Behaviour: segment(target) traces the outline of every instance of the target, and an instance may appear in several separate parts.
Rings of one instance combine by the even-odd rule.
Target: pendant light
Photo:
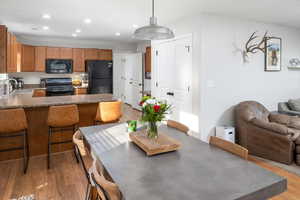
[[[150,25],[139,28],[134,32],[134,38],[141,40],[157,40],[170,39],[175,37],[175,36],[172,30],[166,27],[160,26],[157,23],[157,19],[154,14],[154,0],[152,0],[152,17],[150,17]]]

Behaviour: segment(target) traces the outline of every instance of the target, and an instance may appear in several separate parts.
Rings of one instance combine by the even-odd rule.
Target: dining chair
[[[106,200],[121,200],[121,193],[119,189],[118,185],[110,181],[109,181],[100,173],[95,164],[94,164],[92,168],[91,169],[91,179],[97,191],[97,198],[95,199]]]
[[[185,125],[179,122],[172,120],[168,120],[167,122],[167,126],[170,127],[174,128],[186,134],[187,135],[189,135],[189,128]]]
[[[112,102],[100,102],[98,106],[96,115],[95,120],[95,124],[100,123],[111,123],[118,122],[122,116],[122,102],[120,101],[116,101]]]
[[[236,155],[246,160],[248,159],[248,150],[245,148],[239,145],[228,141],[214,136],[211,136],[209,142],[209,144],[213,145],[222,149],[226,151]]]

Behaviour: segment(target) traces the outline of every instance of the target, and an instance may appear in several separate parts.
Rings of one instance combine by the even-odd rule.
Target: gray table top
[[[253,163],[242,159],[190,136],[188,136],[164,125],[160,127],[163,132],[182,142],[182,147],[179,151],[149,157],[135,145],[129,139],[125,124],[114,124],[112,125],[106,125],[82,128],[80,129],[89,144],[94,155],[101,161],[112,178],[119,186],[124,198],[128,200],[192,200],[260,200],[267,199],[280,193],[286,190],[287,186],[287,180],[276,175],[258,166]]]

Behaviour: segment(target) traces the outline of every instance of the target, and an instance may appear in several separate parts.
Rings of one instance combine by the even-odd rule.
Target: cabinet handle
[[[174,93],[172,92],[167,92],[167,95],[172,96],[174,96]]]

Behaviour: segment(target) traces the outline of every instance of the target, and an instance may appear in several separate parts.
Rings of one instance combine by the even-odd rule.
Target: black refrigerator
[[[113,62],[111,61],[95,61],[89,60],[91,61],[86,61],[86,66],[88,74],[88,93],[91,94],[113,93]]]

